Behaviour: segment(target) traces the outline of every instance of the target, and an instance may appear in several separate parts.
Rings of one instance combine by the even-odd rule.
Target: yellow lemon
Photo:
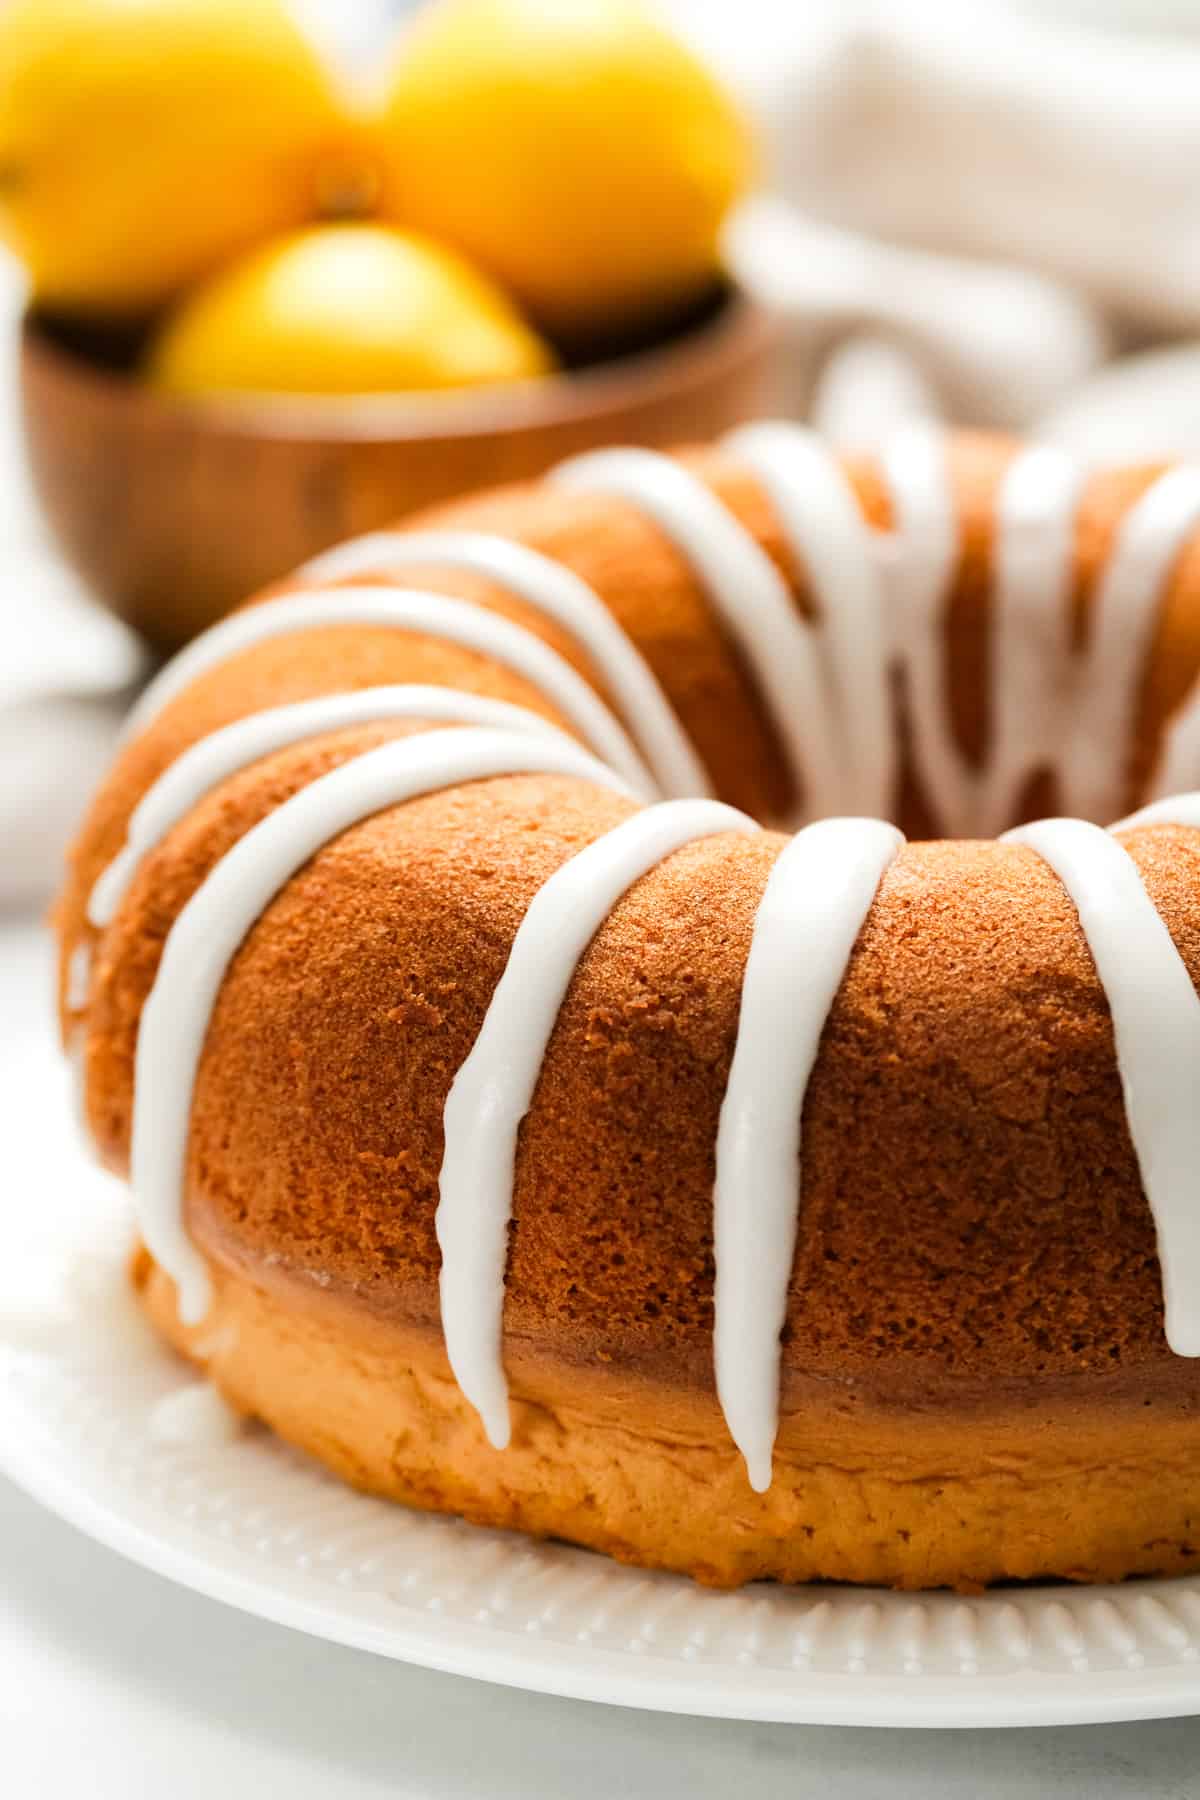
[[[150,309],[239,250],[267,235],[314,217],[321,188],[354,133],[321,60],[278,0],[12,0],[0,10],[0,218],[42,301],[64,309],[122,316]]]
[[[672,307],[710,282],[717,266],[717,238],[722,219],[748,177],[750,154],[745,126],[729,98],[704,67],[639,5],[624,0],[435,0],[404,35],[379,122],[385,209],[399,220],[455,244],[510,289],[541,324],[572,339]]]
[[[554,359],[505,295],[454,253],[421,238],[378,224],[317,226],[262,247],[214,277],[182,302],[150,349],[146,373],[157,386],[183,394],[240,391],[311,393],[341,393],[445,388],[513,380],[547,373]]]

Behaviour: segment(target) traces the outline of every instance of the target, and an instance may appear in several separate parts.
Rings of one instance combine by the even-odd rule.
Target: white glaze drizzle
[[[1001,841],[1031,848],[1056,872],[1074,905],[1111,1013],[1127,1120],[1144,1190],[1155,1224],[1162,1275],[1167,1343],[1178,1356],[1200,1356],[1200,1002],[1187,968],[1130,855],[1111,833],[1078,819],[1049,819],[1010,831]],[[1173,811],[1155,809],[1156,822],[1200,823],[1200,795],[1193,794]]]
[[[1167,798],[1187,787],[1192,782],[1200,780],[1200,679],[1166,728],[1157,765],[1146,789],[1154,798]]]
[[[1113,832],[1124,832],[1162,824],[1200,829],[1200,793],[1193,791],[1155,800],[1122,819],[1109,828]]]
[[[882,465],[901,542],[890,566],[896,615],[895,658],[904,678],[918,771],[941,825],[949,835],[991,835],[1011,816],[1025,781],[1054,756],[1062,733],[1070,670],[1068,606],[1074,567],[1074,518],[1084,479],[1081,469],[1059,449],[1035,445],[1022,452],[1007,469],[998,492],[988,672],[988,749],[983,768],[973,768],[956,741],[946,681],[946,611],[959,554],[957,515],[944,454],[945,439],[933,426],[919,425],[902,432],[885,453]]]
[[[370,574],[400,575],[437,566],[478,574],[532,606],[566,630],[582,646],[619,709],[629,731],[638,744],[661,792],[668,797],[706,795],[712,792],[707,773],[655,675],[637,647],[593,589],[573,569],[520,543],[490,534],[458,530],[375,532],[341,545],[302,567],[298,577],[317,582],[333,582]]]
[[[879,543],[891,597],[890,639],[895,660],[903,671],[914,762],[923,788],[945,830],[953,831],[969,809],[969,783],[955,744],[944,675],[944,614],[959,556],[959,528],[946,460],[946,435],[934,425],[919,423],[901,429],[885,447],[879,464],[892,502],[893,532]]]
[[[785,1319],[797,1229],[802,1114],[805,1094],[829,1012],[882,877],[905,841],[897,828],[879,821],[842,818],[814,823],[792,838],[773,868],[756,916],[743,985],[737,1037],[717,1138],[714,1207],[715,1295],[714,1357],[718,1396],[734,1441],[746,1460],[749,1482],[760,1493],[769,1487],[778,1414],[780,1335]]]
[[[124,737],[140,731],[198,677],[240,652],[266,640],[329,626],[381,626],[453,642],[499,662],[531,682],[575,726],[591,748],[648,797],[654,794],[654,783],[623,728],[583,678],[561,657],[532,633],[481,607],[446,596],[414,590],[345,587],[290,594],[230,615],[189,644],[149,683],[125,722]]]
[[[559,465],[548,479],[572,492],[616,494],[651,518],[692,565],[717,614],[745,658],[764,701],[807,815],[839,810],[848,790],[812,636],[782,575],[749,532],[703,483],[672,458],[647,450],[603,450],[584,454]]]
[[[509,1410],[501,1347],[506,1261],[518,1131],[533,1099],[551,1033],[581,957],[615,905],[636,881],[685,844],[723,832],[755,833],[756,822],[732,808],[710,800],[678,800],[642,810],[571,857],[540,887],[525,915],[471,1051],[455,1077],[446,1101],[437,1234],[442,1253],[441,1310],[447,1353],[460,1389],[479,1413],[491,1442],[502,1449],[509,1440]]]
[[[241,769],[284,747],[350,726],[399,719],[473,724],[545,735],[568,741],[550,722],[524,708],[462,690],[413,684],[375,687],[327,695],[247,715],[197,741],[172,762],[145,793],[128,820],[125,845],[93,886],[88,905],[89,922],[101,929],[112,920],[145,855],[215,787]]]
[[[1081,466],[1056,447],[1035,445],[1018,456],[1006,472],[997,498],[991,634],[988,662],[988,762],[973,795],[973,820],[965,828],[984,836],[995,835],[1017,812],[1024,786],[1044,765],[1053,765],[1069,714],[1071,679],[1070,612],[1075,566],[1075,520],[1085,480]]]
[[[1065,808],[1098,819],[1121,806],[1137,697],[1166,582],[1183,546],[1200,523],[1200,469],[1178,466],[1157,479],[1123,518],[1099,581],[1084,652],[1072,647],[1069,612],[1075,560],[1075,519],[1085,473],[1056,448],[1032,445],[1009,465],[997,498],[989,672],[989,743],[982,769],[972,769],[955,740],[945,679],[945,612],[958,557],[957,524],[941,432],[929,425],[907,428],[886,450],[881,465],[896,514],[897,545],[888,563],[896,621],[893,650],[905,680],[917,768],[943,830],[950,835],[992,835],[1013,814],[1024,782],[1041,768],[1056,776]],[[1168,727],[1166,755],[1171,786],[1200,779],[1200,687],[1193,703]]]
[[[1124,517],[1100,580],[1062,774],[1063,807],[1090,818],[1110,817],[1125,801],[1137,701],[1164,589],[1185,543],[1200,524],[1200,467],[1178,466],[1159,477]],[[1200,765],[1179,772],[1188,787],[1200,779]]]
[[[432,731],[370,750],[300,790],[239,839],[214,867],[175,920],[168,935],[155,981],[142,1013],[137,1040],[131,1180],[143,1237],[154,1258],[178,1283],[180,1319],[191,1325],[204,1317],[211,1296],[206,1265],[185,1231],[183,1208],[192,1091],[210,1016],[229,964],[247,932],[278,891],[312,855],[346,829],[374,813],[420,795],[495,775],[531,772],[571,774],[630,795],[624,780],[572,742],[476,727]]]
[[[794,425],[768,422],[738,429],[724,441],[733,456],[754,473],[770,499],[790,548],[804,571],[820,612],[815,626],[796,613],[794,629],[811,637],[829,695],[829,710],[838,756],[844,767],[846,803],[883,816],[894,806],[897,758],[889,681],[889,654],[878,551],[842,465],[814,432]]]

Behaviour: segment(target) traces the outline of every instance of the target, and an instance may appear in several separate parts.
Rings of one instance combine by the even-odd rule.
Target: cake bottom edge
[[[160,1334],[207,1373],[226,1399],[363,1491],[492,1527],[575,1543],[637,1566],[667,1570],[725,1589],[763,1578],[793,1583],[823,1580],[914,1590],[947,1587],[970,1593],[1002,1581],[1063,1580],[1098,1582],[1200,1570],[1200,1416],[1142,1406],[1004,1408],[992,1416],[874,1415],[834,1404],[790,1425],[767,1493],[755,1494],[711,1396],[697,1396],[691,1406],[600,1370],[594,1382],[577,1370],[540,1371],[527,1355],[512,1373],[512,1442],[496,1451],[453,1379],[439,1341],[350,1320],[344,1311],[294,1303],[240,1273],[213,1266],[214,1304],[201,1326],[186,1326],[178,1319],[175,1286],[144,1249],[135,1253],[131,1273],[137,1296]]]

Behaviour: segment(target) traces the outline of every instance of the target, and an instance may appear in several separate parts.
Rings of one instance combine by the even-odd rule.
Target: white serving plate
[[[359,1496],[261,1430],[180,1432],[163,1402],[195,1379],[141,1320],[123,1278],[131,1227],[123,1192],[89,1164],[67,1125],[66,1083],[42,1014],[43,952],[30,933],[0,941],[0,976],[11,1008],[0,1050],[0,1092],[5,1093],[6,1241],[0,1268],[0,1469],[56,1512],[109,1547],[194,1590],[314,1635],[430,1667],[539,1691],[645,1708],[750,1719],[885,1726],[997,1726],[1108,1721],[1200,1713],[1200,1576],[1099,1588],[1027,1587],[967,1598],[821,1586],[793,1590],[761,1584],[733,1595],[707,1592],[680,1578],[632,1571],[588,1552],[480,1529]]]
[[[1004,1725],[1128,1719],[1200,1711],[1200,1577],[1096,1589],[1018,1588],[969,1599],[941,1594],[921,1597],[830,1586],[793,1590],[763,1585],[732,1595],[707,1592],[682,1579],[632,1571],[591,1553],[425,1516],[356,1494],[261,1430],[178,1432],[163,1399],[194,1384],[190,1374],[141,1321],[123,1281],[130,1223],[112,1190],[54,1228],[52,1207],[7,1259],[0,1288],[0,1467],[39,1499],[93,1537],[173,1580],[256,1614],[332,1640],[449,1671],[543,1691],[635,1706],[742,1718],[887,1725]],[[75,1174],[80,1187],[104,1181],[80,1162]]]

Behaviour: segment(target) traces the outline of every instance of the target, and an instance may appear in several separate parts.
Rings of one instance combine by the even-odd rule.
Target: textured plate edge
[[[1200,1663],[1048,1671],[1041,1667],[963,1674],[754,1669],[692,1663],[515,1633],[396,1607],[386,1596],[356,1592],[352,1617],[339,1602],[338,1589],[312,1585],[326,1599],[297,1598],[281,1569],[266,1577],[257,1558],[157,1510],[149,1501],[106,1479],[5,1384],[0,1369],[0,1472],[72,1527],[133,1563],[202,1596],[288,1628],[384,1657],[507,1687],[644,1710],[767,1722],[884,1727],[975,1728],[1074,1725],[1188,1716],[1200,1713]],[[85,1251],[122,1262],[113,1231],[128,1232],[125,1190],[83,1158],[76,1143],[50,1156],[33,1104],[35,1130],[23,1148],[50,1217],[39,1217],[28,1246],[38,1257],[49,1248],[76,1263]],[[66,1086],[65,1074],[48,1044],[29,1042],[39,1076],[29,1093]],[[80,1183],[104,1183],[103,1205],[81,1205]],[[0,952],[31,939],[25,930],[0,934]],[[53,1117],[66,1116],[64,1096],[56,1094]],[[0,1328],[0,1352],[18,1347]],[[8,1147],[20,1169],[22,1138]],[[3,1058],[24,1070],[25,1056]]]
[[[1040,1670],[979,1677],[843,1675],[804,1671],[794,1677],[760,1669],[755,1678],[757,1692],[733,1692],[728,1670],[693,1667],[684,1676],[646,1656],[631,1670],[628,1655],[585,1646],[539,1652],[519,1637],[500,1646],[484,1627],[423,1617],[419,1631],[398,1618],[372,1620],[287,1594],[255,1574],[239,1551],[201,1538],[196,1545],[166,1540],[155,1528],[70,1481],[51,1454],[38,1456],[28,1420],[0,1401],[0,1470],[22,1490],[72,1527],[139,1566],[210,1599],[307,1635],[435,1671],[563,1698],[653,1711],[761,1722],[913,1729],[1009,1728],[1127,1722],[1200,1714],[1200,1668],[1081,1672],[1069,1675]],[[25,1455],[13,1452],[16,1441],[25,1443]]]

